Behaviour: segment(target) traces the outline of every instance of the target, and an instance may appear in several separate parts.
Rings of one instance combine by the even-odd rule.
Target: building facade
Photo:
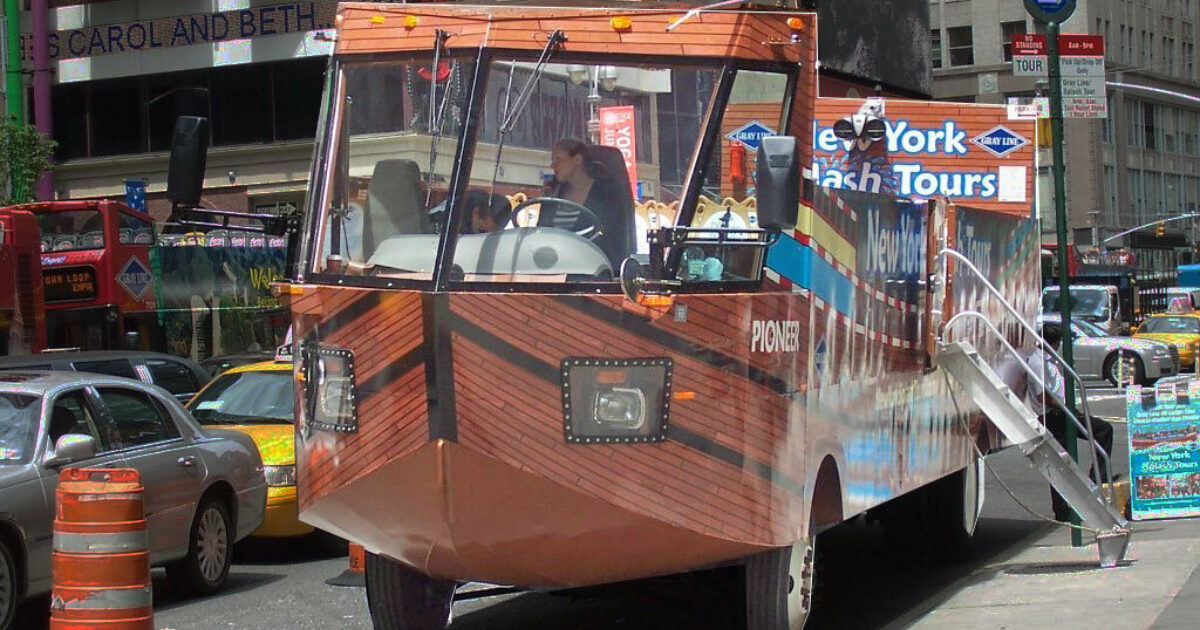
[[[1106,120],[1067,119],[1065,125],[1067,219],[1077,242],[1090,243],[1128,228],[1197,211],[1200,199],[1200,80],[1195,44],[1200,35],[1200,0],[1079,0],[1076,12],[1062,27],[1062,32],[1104,35],[1108,109]],[[1036,78],[1012,76],[1010,40],[1014,34],[1035,32],[1036,26],[1020,2],[996,2],[992,0],[929,0],[935,99],[971,102],[1004,103],[1008,97],[1024,97],[1046,92]],[[1053,241],[1053,191],[1047,171],[1039,178],[1044,232]],[[1197,241],[1200,223],[1187,220],[1165,223],[1165,240]],[[1129,244],[1128,237],[1111,242]]]

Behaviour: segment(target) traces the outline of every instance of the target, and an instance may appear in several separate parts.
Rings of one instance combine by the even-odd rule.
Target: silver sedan
[[[7,372],[0,375],[0,629],[9,630],[18,601],[51,591],[51,552],[56,490],[60,469],[66,466],[132,468],[140,471],[152,564],[166,567],[174,586],[187,593],[206,594],[221,588],[229,572],[232,544],[257,528],[264,518],[266,487],[260,456],[251,438],[240,433],[201,428],[173,396],[159,387],[128,379],[74,372]]]
[[[1178,349],[1164,342],[1109,335],[1093,324],[1072,319],[1072,338],[1075,369],[1082,379],[1106,380],[1115,385],[1132,378],[1138,384],[1148,384],[1159,378],[1174,376],[1180,372]],[[1041,317],[1042,327],[1054,326],[1061,329],[1061,317],[1056,314],[1046,314]]]

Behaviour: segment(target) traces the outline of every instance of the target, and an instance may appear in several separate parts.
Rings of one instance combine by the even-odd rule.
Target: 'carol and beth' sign
[[[322,0],[318,1],[280,3],[226,11],[186,15],[91,26],[49,33],[49,55],[51,60],[96,57],[106,55],[264,37],[332,28],[338,2]],[[23,63],[32,63],[33,52],[32,34],[23,33],[20,42]]]

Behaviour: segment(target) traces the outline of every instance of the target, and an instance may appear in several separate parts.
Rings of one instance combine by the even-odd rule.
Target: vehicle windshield
[[[41,251],[46,252],[58,252],[93,249],[103,249],[105,245],[102,214],[96,210],[72,210],[68,211],[45,211],[37,213],[41,238]]]
[[[1081,317],[1098,318],[1105,316],[1109,301],[1107,291],[1100,289],[1070,289],[1072,313]],[[1060,290],[1047,290],[1043,295],[1042,306],[1043,312],[1050,313],[1061,312]]]
[[[187,407],[200,424],[292,424],[294,411],[293,374],[289,369],[268,371],[253,371],[222,374],[207,387],[190,400]]]
[[[35,396],[19,394],[1,393],[0,398],[0,466],[9,465],[20,465],[28,463],[32,457],[38,426],[40,403],[40,398]]]
[[[479,72],[480,106],[467,114],[476,71],[473,58],[444,57],[434,66],[432,58],[342,63],[333,101],[345,114],[329,116],[330,135],[325,148],[331,166],[317,211],[321,212],[314,271],[416,282],[432,280],[440,238],[457,235],[449,282],[615,282],[625,257],[648,255],[647,230],[675,224],[720,75],[720,67],[681,62],[664,65],[606,65],[558,59],[553,51],[545,56],[500,56]],[[721,117],[719,144],[704,175],[692,227],[756,229],[753,151],[745,145],[782,129],[789,81],[783,72],[738,70]],[[687,280],[729,281],[758,279],[762,249],[725,246],[692,247]],[[456,225],[451,226],[446,201],[467,115],[476,123],[474,142],[461,160],[471,166],[455,199]]]
[[[1156,317],[1147,319],[1138,332],[1143,333],[1174,334],[1200,334],[1200,319],[1189,317],[1171,317]]]
[[[1092,323],[1081,321],[1074,321],[1073,326],[1076,330],[1076,334],[1088,337],[1104,337],[1109,335],[1107,333]]]

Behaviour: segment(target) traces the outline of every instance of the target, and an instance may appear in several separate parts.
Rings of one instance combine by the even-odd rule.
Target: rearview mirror
[[[798,144],[794,136],[768,136],[761,139],[758,152],[756,176],[758,226],[767,229],[790,229],[795,227],[800,203],[800,176]]]
[[[60,437],[53,450],[45,458],[42,463],[46,467],[56,467],[89,458],[94,457],[97,451],[97,440],[92,436],[80,434],[67,434]]]

